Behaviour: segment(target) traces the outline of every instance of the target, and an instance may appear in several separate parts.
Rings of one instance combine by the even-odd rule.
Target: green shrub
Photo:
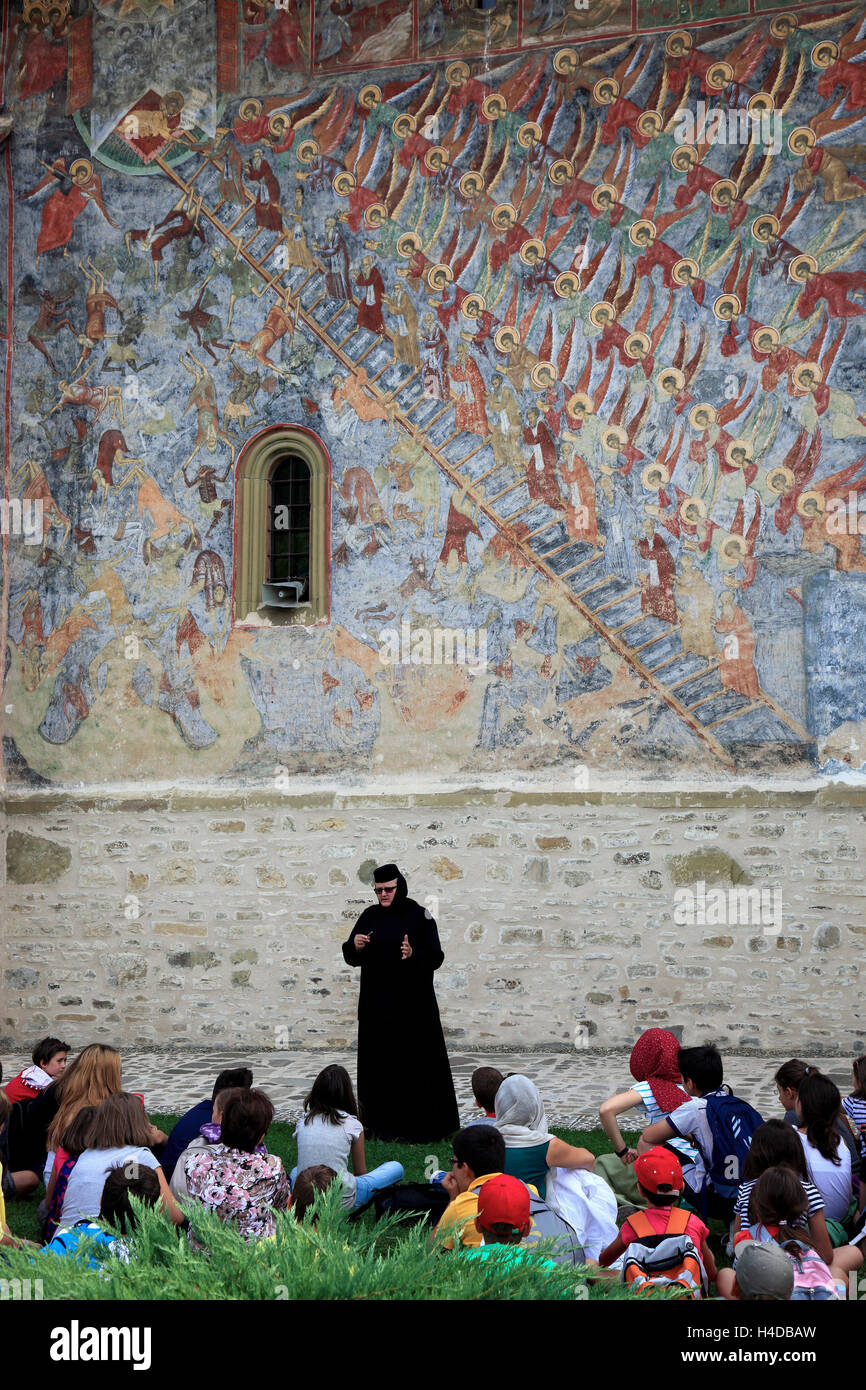
[[[375,1223],[351,1220],[340,1206],[340,1188],[336,1186],[318,1198],[302,1224],[289,1213],[279,1213],[275,1238],[248,1245],[231,1225],[223,1225],[215,1214],[194,1203],[188,1206],[192,1230],[207,1252],[199,1255],[160,1212],[138,1207],[139,1223],[129,1264],[109,1255],[90,1238],[82,1241],[75,1257],[8,1249],[4,1278],[41,1278],[44,1299],[57,1300],[414,1300],[514,1300],[622,1298],[631,1297],[615,1280],[586,1285],[586,1269],[544,1264],[549,1242],[541,1243],[523,1262],[511,1263],[496,1256],[488,1260],[467,1259],[462,1252],[442,1250],[425,1225],[411,1225],[396,1215]],[[91,1256],[101,1262],[101,1269],[88,1266]]]

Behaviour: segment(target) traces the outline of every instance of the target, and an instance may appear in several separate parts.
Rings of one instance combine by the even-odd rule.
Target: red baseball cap
[[[639,1184],[650,1192],[658,1192],[661,1188],[679,1192],[683,1190],[683,1175],[680,1162],[670,1151],[662,1147],[654,1147],[638,1157],[634,1164],[634,1173]]]
[[[519,1180],[507,1174],[498,1174],[482,1184],[478,1191],[478,1224],[486,1230],[498,1223],[510,1225],[522,1233],[530,1222],[530,1194],[528,1188]]]

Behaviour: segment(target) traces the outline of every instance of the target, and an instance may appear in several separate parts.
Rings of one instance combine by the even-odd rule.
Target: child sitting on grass
[[[650,1145],[665,1145],[675,1138],[692,1138],[698,1157],[690,1169],[684,1191],[688,1203],[705,1217],[709,1215],[729,1222],[752,1135],[762,1122],[762,1117],[746,1102],[733,1096],[729,1087],[723,1085],[723,1061],[714,1045],[679,1049],[678,1060],[684,1088],[691,1098],[665,1117],[643,1129],[640,1148]]]
[[[476,1069],[473,1073],[471,1079],[471,1085],[476,1104],[482,1111],[481,1116],[468,1121],[468,1125],[490,1124],[495,1122],[495,1100],[496,1094],[504,1079],[501,1072],[492,1067],[484,1066]]]
[[[5,1089],[9,1102],[32,1099],[64,1073],[70,1048],[69,1044],[54,1037],[45,1037],[34,1046],[31,1056],[33,1065],[24,1069],[7,1083]]]
[[[735,1268],[718,1272],[717,1287],[723,1298],[733,1299],[738,1257],[744,1242],[775,1240],[792,1261],[794,1276],[793,1299],[845,1299],[847,1274],[862,1264],[862,1253],[852,1246],[833,1251],[833,1260],[829,1265],[819,1257],[802,1222],[808,1208],[807,1198],[797,1174],[787,1167],[779,1166],[767,1169],[756,1182],[749,1199],[749,1229],[734,1237]]]
[[[852,1066],[853,1093],[842,1100],[842,1107],[851,1127],[859,1136],[859,1189],[858,1216],[866,1209],[866,1054],[856,1058]]]
[[[836,1126],[841,1107],[841,1097],[838,1089],[830,1079],[820,1073],[813,1073],[803,1079],[797,1094],[796,1107],[799,1123],[798,1133],[803,1147],[810,1178],[823,1197],[825,1205],[825,1218],[833,1246],[844,1245],[848,1239],[843,1225],[853,1213],[852,1194],[852,1160],[850,1151],[842,1140]]]
[[[293,1183],[290,1202],[290,1208],[295,1219],[299,1222],[303,1221],[307,1211],[312,1207],[317,1194],[327,1191],[331,1184],[338,1179],[338,1175],[333,1168],[321,1164],[311,1166],[297,1173]]]
[[[136,1220],[129,1198],[135,1196],[148,1207],[155,1207],[160,1198],[160,1183],[153,1169],[140,1166],[130,1173],[124,1168],[115,1168],[108,1175],[103,1188],[98,1222],[84,1218],[71,1227],[61,1227],[41,1252],[74,1257],[82,1238],[93,1237],[98,1246],[128,1264],[130,1253],[130,1246],[104,1227],[118,1227],[122,1236],[132,1234],[136,1227]],[[92,1255],[87,1262],[93,1267],[100,1267]]]
[[[617,1237],[599,1255],[599,1265],[604,1269],[608,1268],[622,1256],[631,1244],[643,1244],[649,1234],[642,1229],[644,1222],[656,1236],[668,1235],[673,1211],[678,1207],[684,1188],[682,1169],[678,1159],[667,1149],[656,1147],[639,1156],[634,1163],[634,1172],[647,1209],[633,1215],[624,1222]],[[684,1228],[676,1233],[689,1236],[700,1257],[708,1285],[716,1280],[715,1260],[707,1242],[710,1230],[698,1216],[681,1210],[684,1220],[675,1222]]]
[[[402,1165],[395,1161],[384,1162],[370,1173],[366,1171],[363,1128],[358,1117],[358,1109],[348,1072],[340,1065],[330,1065],[320,1073],[304,1103],[304,1115],[295,1129],[298,1148],[298,1162],[289,1179],[294,1183],[296,1173],[311,1167],[325,1165],[341,1175],[344,1190],[343,1205],[346,1209],[355,1209],[367,1203],[375,1192],[402,1180],[404,1173]],[[350,1153],[354,1172],[347,1171]]]

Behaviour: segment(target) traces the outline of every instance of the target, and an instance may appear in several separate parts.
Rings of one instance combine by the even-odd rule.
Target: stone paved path
[[[274,1102],[277,1119],[294,1119],[301,1113],[303,1099],[318,1071],[328,1063],[342,1063],[355,1076],[355,1053],[326,1050],[251,1052],[247,1050],[173,1054],[142,1049],[123,1052],[123,1082],[126,1090],[143,1092],[149,1110],[158,1113],[180,1113],[209,1094],[218,1071],[226,1067],[248,1065],[253,1069],[255,1085],[265,1090]],[[452,1051],[451,1060],[461,1117],[471,1118],[474,1104],[470,1084],[471,1071],[481,1064],[495,1064],[502,1072],[527,1074],[540,1089],[550,1123],[560,1127],[585,1128],[598,1126],[598,1105],[609,1095],[629,1087],[628,1052],[591,1053],[572,1050],[559,1052],[519,1052],[491,1055]],[[756,1107],[766,1118],[781,1114],[773,1074],[787,1057],[732,1056],[726,1059],[725,1079],[737,1093]],[[815,1060],[845,1095],[851,1090],[851,1059],[846,1056],[827,1056]],[[29,1059],[8,1054],[2,1056],[4,1079],[12,1078]]]

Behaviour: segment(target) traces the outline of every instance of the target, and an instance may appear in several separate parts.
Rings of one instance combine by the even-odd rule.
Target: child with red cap
[[[641,1192],[647,1203],[646,1211],[637,1213],[624,1222],[617,1237],[599,1256],[599,1263],[602,1268],[610,1267],[626,1250],[629,1245],[646,1239],[646,1233],[634,1228],[633,1221],[642,1226],[645,1220],[656,1235],[664,1235],[669,1229],[672,1212],[678,1205],[684,1187],[683,1172],[679,1161],[668,1149],[654,1146],[635,1160],[634,1171]],[[699,1252],[709,1283],[714,1283],[716,1276],[715,1261],[707,1243],[708,1227],[697,1215],[689,1214],[682,1210],[683,1229]]]

